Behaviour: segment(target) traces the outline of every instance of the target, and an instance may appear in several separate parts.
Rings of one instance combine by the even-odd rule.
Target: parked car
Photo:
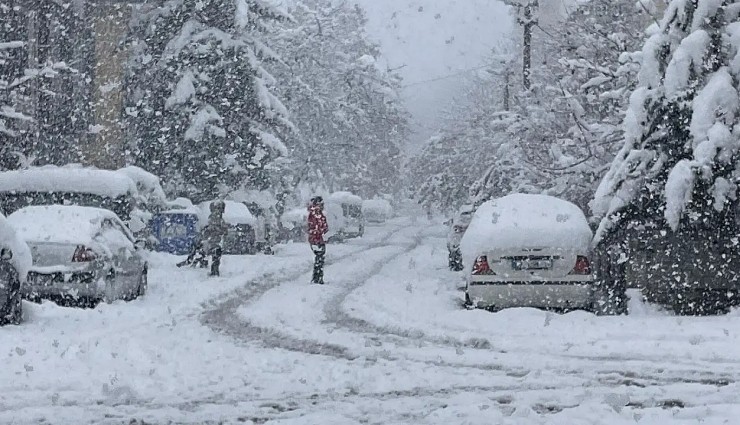
[[[126,166],[116,171],[131,179],[134,183],[136,187],[135,200],[135,205],[131,213],[131,218],[127,223],[129,228],[138,239],[143,239],[147,241],[150,248],[154,248],[156,241],[151,234],[149,223],[154,215],[168,208],[166,196],[162,187],[159,177],[137,166]]]
[[[279,229],[276,208],[277,200],[273,193],[268,191],[248,190],[238,190],[229,194],[229,199],[235,201],[242,203],[248,207],[256,222],[254,226],[255,248],[257,252],[262,252],[266,254],[272,254],[275,241]]]
[[[447,222],[449,229],[447,236],[448,262],[448,267],[454,271],[463,271],[463,261],[462,254],[460,250],[460,243],[472,219],[475,209],[474,205],[463,205],[452,219]]]
[[[10,324],[20,324],[22,320],[22,291],[25,286],[27,273],[31,265],[31,253],[26,243],[19,238],[14,230],[6,220],[4,216],[0,214],[0,326]]]
[[[498,309],[510,307],[532,307],[566,309],[598,309],[603,295],[594,284],[594,276],[590,262],[592,232],[582,211],[572,203],[549,196],[539,195],[514,194],[484,203],[477,210],[461,242],[463,258],[467,270],[466,303],[471,306]]]
[[[62,166],[53,166],[33,167],[28,169],[0,172],[0,212],[7,216],[22,208],[29,206],[58,204],[63,205],[76,205],[101,208],[112,211],[126,222],[130,221],[136,205],[136,200],[139,196],[135,182],[124,173],[74,165]]]
[[[331,193],[324,201],[325,205],[325,211],[329,227],[329,232],[328,236],[329,240],[341,241],[350,238],[362,237],[364,235],[365,223],[362,211],[362,199],[358,196],[346,191]]]
[[[295,208],[287,211],[280,217],[280,224],[281,234],[279,238],[282,241],[306,242],[308,238],[308,228],[307,224],[308,218],[308,211],[304,208]]]
[[[116,214],[108,210],[92,207],[50,205],[25,207],[8,216],[7,221],[31,249],[32,264],[27,275],[27,284],[23,291],[23,296],[31,300],[50,299],[63,303],[94,305],[101,301],[109,302],[119,299],[129,300],[145,294],[148,284],[147,277],[148,267],[142,251],[142,243],[137,243],[132,234]]]
[[[382,223],[393,217],[393,208],[390,202],[384,199],[372,199],[370,200],[363,200],[362,205],[362,214],[367,223]]]
[[[274,233],[276,232],[275,217],[270,208],[266,208],[255,202],[244,203],[257,221],[254,226],[254,237],[255,251],[267,254],[273,254],[274,238]]]
[[[257,253],[255,241],[255,227],[258,222],[244,203],[229,200],[225,200],[225,209],[223,217],[229,227],[227,235],[224,239],[223,246],[223,253],[229,255],[242,255],[247,254],[252,255]],[[210,211],[210,205],[212,201],[207,201],[199,204],[200,212],[200,218],[199,222],[201,228],[207,224]]]

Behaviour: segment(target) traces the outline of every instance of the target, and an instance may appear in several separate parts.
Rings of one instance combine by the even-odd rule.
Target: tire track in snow
[[[291,273],[270,274],[258,279],[253,280],[235,291],[209,303],[201,316],[201,322],[216,332],[227,335],[237,340],[248,342],[257,341],[269,348],[279,348],[308,354],[329,356],[349,360],[353,360],[359,357],[350,352],[348,348],[339,345],[292,337],[279,332],[278,330],[256,326],[243,319],[239,318],[238,309],[259,299],[269,291],[277,287],[282,283],[297,280],[311,271],[311,266]],[[326,267],[337,264],[354,257],[361,256],[366,250],[385,247],[392,238],[411,227],[407,224],[398,226],[392,230],[378,241],[362,247],[359,251],[346,254],[327,261]]]

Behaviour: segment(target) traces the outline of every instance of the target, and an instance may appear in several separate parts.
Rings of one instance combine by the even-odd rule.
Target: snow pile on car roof
[[[0,249],[9,249],[12,253],[12,257],[11,262],[18,272],[21,280],[25,281],[25,278],[32,264],[31,254],[27,245],[17,234],[15,230],[2,214],[0,214]]]
[[[164,205],[167,200],[159,177],[137,166],[127,166],[116,170],[119,172],[130,178],[135,184],[140,195],[145,198],[148,202],[160,205]]]
[[[118,221],[116,214],[108,210],[91,207],[75,206],[48,205],[44,206],[31,206],[20,209],[7,217],[7,221],[14,228],[21,239],[27,242],[52,242],[76,244],[89,244],[100,229],[101,223],[104,219],[111,219]]]
[[[225,209],[223,217],[226,223],[232,225],[246,224],[252,226],[256,225],[257,221],[246,205],[235,201],[225,200]],[[202,225],[206,225],[210,214],[210,206],[213,201],[206,201],[199,205],[201,210],[200,219]]]
[[[277,201],[274,195],[268,191],[250,190],[243,189],[232,192],[229,196],[230,199],[237,202],[256,203],[260,208],[267,209],[274,207]]]
[[[340,192],[335,192],[329,195],[326,200],[329,202],[348,204],[358,205],[362,205],[362,198],[347,191],[338,191]]]
[[[199,206],[194,205],[190,199],[182,197],[175,198],[177,199],[167,201],[165,210],[161,213],[174,214],[195,214],[199,216],[203,214]]]
[[[15,191],[39,192],[86,193],[102,196],[113,198],[129,194],[137,194],[137,189],[134,181],[123,173],[109,170],[103,170],[72,165],[62,167],[54,166],[33,167],[28,169],[0,172],[0,191],[4,192]]]
[[[297,225],[307,224],[308,216],[308,210],[304,208],[295,208],[285,212],[281,217],[281,222],[283,226],[289,229],[293,228]]]
[[[464,264],[472,264],[478,256],[488,251],[530,248],[559,247],[576,249],[584,252],[588,251],[592,238],[592,232],[582,211],[572,203],[546,195],[514,194],[483,203],[477,210],[461,242]]]

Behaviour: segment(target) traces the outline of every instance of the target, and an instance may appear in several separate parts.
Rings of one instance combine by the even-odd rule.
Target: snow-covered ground
[[[112,423],[429,424],[733,424],[740,415],[740,314],[717,317],[674,317],[633,299],[629,317],[598,317],[582,311],[561,315],[530,309],[515,309],[494,313],[461,309],[461,275],[446,270],[445,227],[419,219],[399,218],[379,227],[369,227],[365,238],[328,247],[327,286],[308,285],[312,257],[306,244],[282,245],[275,256],[225,257],[222,278],[207,278],[205,270],[175,267],[176,257],[156,254],[151,257],[150,292],[142,299],[85,310],[64,308],[49,304],[25,304],[27,320],[22,326],[0,328],[0,423]]]

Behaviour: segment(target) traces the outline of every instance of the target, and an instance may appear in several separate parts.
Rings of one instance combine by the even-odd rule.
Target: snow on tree
[[[737,249],[737,183],[740,178],[740,101],[738,95],[738,78],[740,74],[740,25],[737,21],[740,7],[732,1],[704,0],[674,0],[668,6],[659,28],[645,43],[637,88],[631,96],[630,106],[624,121],[624,144],[599,187],[593,203],[593,213],[602,218],[596,240],[603,246],[634,247],[631,229],[640,229],[640,248],[649,247],[660,253],[645,261],[654,266],[654,280],[648,292],[656,300],[670,303],[680,311],[697,308],[698,303],[709,300],[707,292],[737,304],[738,298],[726,289],[735,287],[740,267],[734,255]],[[704,295],[698,300],[691,297],[697,292]]]
[[[76,48],[55,48],[62,43],[72,43],[73,28],[80,23],[80,18],[75,9],[50,3],[31,0],[22,3],[0,0],[0,169],[25,167],[33,164],[64,163],[77,160],[81,157],[78,136],[86,130],[86,105],[77,105],[75,89],[86,86],[78,71],[69,67],[66,61],[72,61]]]
[[[462,96],[470,102],[471,113],[452,112],[454,117],[434,143],[447,138],[444,134],[454,134],[458,144],[464,143],[469,153],[457,159],[463,163],[456,172],[465,174],[464,178],[451,179],[442,159],[438,162],[429,157],[440,147],[429,147],[419,162],[439,165],[420,186],[425,201],[433,199],[432,194],[442,190],[440,183],[468,185],[470,199],[447,197],[444,208],[470,202],[475,203],[514,192],[543,193],[565,198],[586,209],[600,180],[618,148],[617,142],[621,136],[621,120],[637,71],[638,55],[631,53],[638,48],[646,21],[646,7],[636,6],[632,0],[594,0],[578,4],[566,2],[521,0],[513,2],[519,23],[531,23],[531,57],[529,89],[525,89],[525,72],[520,66],[526,53],[521,34],[513,35],[511,44],[497,47],[486,78],[473,78],[471,89]],[[522,21],[522,14],[531,13],[530,19]]]
[[[277,82],[264,66],[266,62],[279,60],[263,40],[272,25],[290,18],[281,10],[261,0],[168,0],[158,7],[140,6],[132,22],[129,42],[132,52],[127,69],[127,99],[125,119],[129,132],[130,157],[134,163],[162,177],[170,193],[189,196],[198,201],[216,197],[240,188],[265,189],[271,184],[273,170],[289,153],[284,141],[293,128],[284,105],[274,94]]]
[[[379,47],[371,41],[365,31],[366,20],[363,9],[347,2],[334,3],[322,0],[303,0],[295,4],[290,13],[294,20],[288,27],[274,34],[273,45],[282,60],[271,65],[274,74],[282,83],[278,89],[298,128],[296,136],[290,140],[294,153],[294,185],[303,183],[327,185],[331,190],[351,190],[367,197],[382,193],[396,192],[400,189],[401,163],[400,147],[408,132],[407,115],[399,98],[400,80],[395,73],[381,69],[377,62],[380,55]]]

